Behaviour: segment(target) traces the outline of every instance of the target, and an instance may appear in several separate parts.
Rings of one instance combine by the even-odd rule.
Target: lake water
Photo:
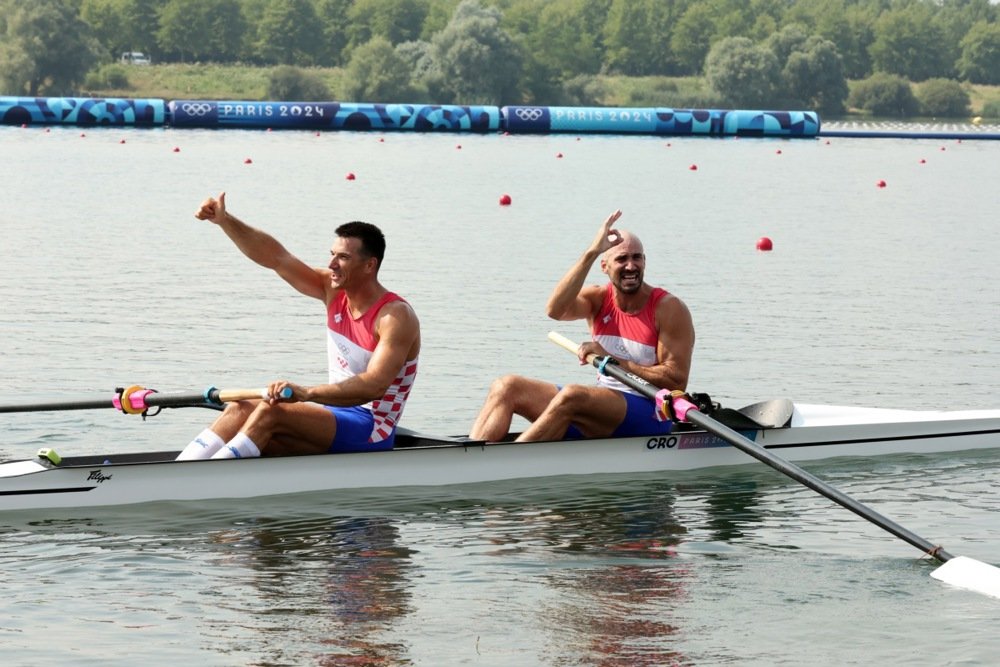
[[[592,374],[545,338],[550,329],[581,340],[583,323],[553,323],[543,316],[547,294],[615,207],[647,247],[647,279],[680,295],[692,310],[699,335],[690,387],[732,407],[767,398],[899,408],[997,408],[1000,394],[1000,187],[1000,142],[893,139],[776,140],[585,136],[498,136],[0,127],[0,354],[1,402],[105,396],[117,386],[139,384],[163,390],[256,387],[280,377],[315,384],[326,378],[322,309],[240,255],[219,230],[192,217],[202,199],[224,190],[232,212],[272,233],[306,262],[325,264],[336,225],[357,218],[380,224],[390,241],[381,280],[411,300],[424,327],[421,373],[403,422],[414,429],[447,434],[467,433],[491,378],[510,371],[561,381],[588,381]],[[352,493],[251,501],[0,516],[0,647],[5,665],[603,665],[996,664],[1000,602],[936,583],[914,549],[759,464],[689,474],[552,480],[433,490],[414,495]],[[992,453],[827,462],[809,470],[955,554],[1000,563],[1000,463]],[[109,410],[1,416],[0,458],[21,458],[46,445],[66,454],[181,448],[213,415],[195,409],[169,411],[145,422]],[[773,253],[755,251],[760,236],[773,239]]]

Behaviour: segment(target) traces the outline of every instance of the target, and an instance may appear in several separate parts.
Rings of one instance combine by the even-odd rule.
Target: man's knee
[[[496,399],[507,403],[511,402],[519,396],[523,391],[526,384],[526,377],[510,374],[499,377],[492,382],[490,389],[490,396]]]

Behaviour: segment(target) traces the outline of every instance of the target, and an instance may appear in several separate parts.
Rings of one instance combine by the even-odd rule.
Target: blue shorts
[[[626,437],[667,434],[671,432],[674,423],[670,420],[658,421],[655,416],[655,409],[653,403],[650,399],[628,392],[617,392],[626,399],[626,413],[622,422],[609,437]],[[568,428],[564,439],[581,439],[585,437],[572,423]]]
[[[369,409],[359,406],[346,407],[332,406],[324,406],[332,413],[336,421],[336,433],[329,449],[329,453],[347,452],[380,451],[392,449],[394,444],[395,427],[386,439],[376,442],[370,442],[370,438],[374,429],[374,417]]]

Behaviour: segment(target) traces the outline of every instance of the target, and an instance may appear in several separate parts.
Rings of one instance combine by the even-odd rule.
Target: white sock
[[[237,458],[260,457],[260,451],[254,442],[243,432],[238,432],[234,438],[227,443],[210,458],[216,459]]]
[[[221,437],[209,429],[205,428],[192,442],[188,444],[175,460],[184,460],[207,459],[221,449],[225,444]]]

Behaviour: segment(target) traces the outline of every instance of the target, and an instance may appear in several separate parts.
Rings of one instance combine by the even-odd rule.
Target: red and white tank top
[[[329,383],[337,383],[366,370],[377,343],[374,331],[374,322],[383,305],[393,301],[406,301],[394,293],[388,292],[358,318],[352,318],[345,292],[338,292],[327,308]],[[388,437],[400,418],[417,373],[418,357],[406,362],[389,387],[384,396],[363,406],[371,411],[374,417],[374,429],[369,441],[378,442]]]
[[[658,331],[655,319],[655,309],[660,300],[669,294],[665,289],[654,287],[649,298],[641,311],[635,314],[626,313],[619,309],[614,298],[613,286],[608,283],[600,309],[592,323],[591,330],[593,340],[597,342],[614,357],[627,360],[647,367],[657,363],[657,355]],[[597,384],[620,391],[637,393],[626,385],[611,377],[598,374]]]

